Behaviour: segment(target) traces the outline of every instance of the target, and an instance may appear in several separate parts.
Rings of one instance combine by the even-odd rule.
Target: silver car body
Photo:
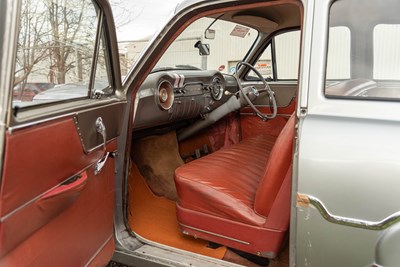
[[[397,266],[400,260],[396,254],[400,244],[399,226],[390,226],[399,221],[399,206],[400,196],[397,178],[400,173],[399,162],[399,152],[400,142],[397,137],[400,132],[399,116],[400,106],[397,102],[330,99],[323,95],[326,60],[329,10],[332,1],[316,1],[307,3],[310,11],[314,12],[312,26],[305,24],[303,44],[302,48],[304,52],[302,61],[300,83],[300,97],[298,109],[299,116],[297,158],[293,191],[311,197],[310,204],[303,207],[293,200],[293,216],[291,222],[292,226],[292,264],[299,266],[367,266],[375,261],[382,266]],[[300,198],[293,193],[293,199]]]
[[[294,149],[291,222],[290,231],[290,266],[371,266],[375,264],[382,266],[400,266],[400,182],[400,104],[395,101],[365,101],[357,99],[342,99],[328,98],[324,95],[326,56],[328,44],[328,28],[331,0],[302,0],[303,18],[298,90],[296,145]],[[140,242],[131,236],[125,223],[124,204],[124,180],[123,171],[118,174],[116,181],[115,238],[117,246],[115,256],[119,261],[133,263],[139,266],[186,266],[200,264],[218,266],[219,262],[207,259],[188,253],[176,251],[172,252],[166,248],[149,245],[141,247]],[[3,159],[5,134],[11,122],[11,94],[9,77],[13,77],[13,56],[9,53],[16,40],[16,26],[10,22],[15,18],[19,1],[0,1],[0,63],[3,69],[0,74],[0,155]],[[132,99],[132,84],[140,81],[140,77],[152,64],[148,61],[160,53],[161,44],[168,41],[177,27],[183,24],[182,18],[189,12],[214,5],[235,2],[243,5],[246,1],[223,0],[219,1],[203,1],[189,0],[178,6],[173,17],[155,36],[131,70],[124,83],[124,89],[118,90],[118,95]],[[129,130],[128,115],[124,115],[124,129]],[[128,161],[121,156],[118,163],[119,170],[123,169],[123,160]],[[123,132],[121,137],[126,139],[128,132]],[[124,151],[122,142],[120,151]]]

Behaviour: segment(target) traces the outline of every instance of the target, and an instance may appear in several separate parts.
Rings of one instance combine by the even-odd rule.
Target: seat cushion
[[[259,182],[264,173],[267,160],[276,139],[276,136],[264,135],[248,139],[240,143],[218,151],[212,154],[191,162],[176,169],[175,174],[175,179],[179,200],[179,205],[183,208],[247,224],[258,226],[262,226],[266,220],[265,216],[261,216],[254,211],[254,201]]]

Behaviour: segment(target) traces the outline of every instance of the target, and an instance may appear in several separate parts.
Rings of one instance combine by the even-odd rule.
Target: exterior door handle
[[[109,152],[106,151],[106,141],[107,139],[106,128],[104,124],[103,119],[100,117],[98,117],[95,124],[97,133],[101,134],[103,141],[103,155],[97,162],[95,166],[95,169],[94,174],[97,175],[100,173],[106,162],[109,156]]]

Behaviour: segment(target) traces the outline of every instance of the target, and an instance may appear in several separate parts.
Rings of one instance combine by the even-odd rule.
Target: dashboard
[[[169,71],[161,71],[149,74],[138,91],[135,99],[134,122],[134,130],[137,130],[149,128],[164,124],[169,124],[180,121],[194,118],[205,115],[218,107],[227,101],[232,94],[236,93],[238,89],[236,79],[230,75],[222,75],[220,72],[212,70],[173,70]]]

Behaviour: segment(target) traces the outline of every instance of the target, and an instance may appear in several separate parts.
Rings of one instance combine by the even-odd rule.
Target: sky
[[[157,30],[157,29],[165,24],[167,19],[171,16],[177,5],[177,4],[183,0],[109,0],[113,9],[117,32],[118,41],[139,40],[153,35]]]

